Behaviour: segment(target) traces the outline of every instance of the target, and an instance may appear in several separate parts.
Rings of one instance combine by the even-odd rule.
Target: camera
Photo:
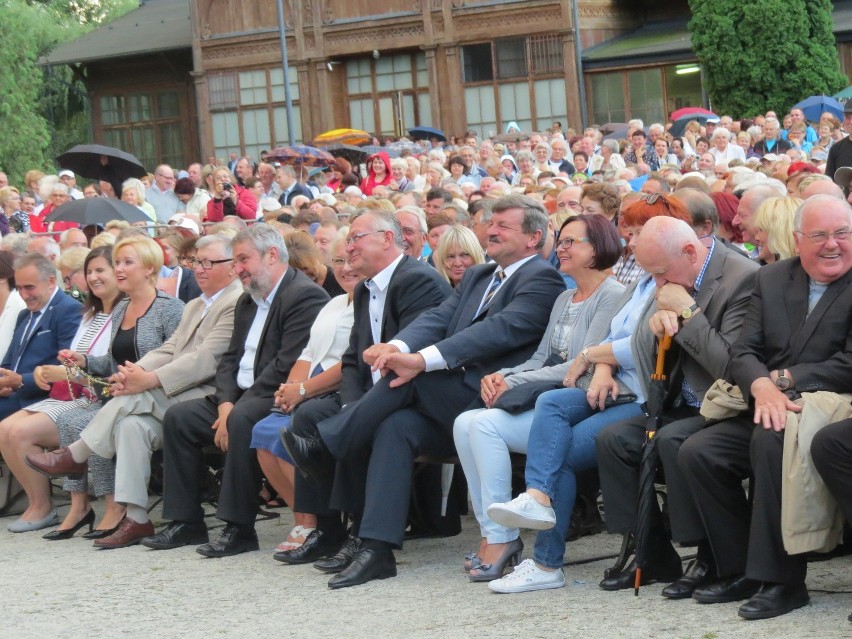
[[[224,182],[226,183],[223,183],[222,188],[224,190],[233,190],[233,188],[234,188],[232,184],[228,182]]]

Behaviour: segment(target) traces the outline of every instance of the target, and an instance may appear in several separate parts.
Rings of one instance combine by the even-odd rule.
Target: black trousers
[[[163,514],[166,519],[198,523],[204,521],[199,482],[203,462],[203,448],[213,444],[215,432],[211,427],[218,416],[218,406],[209,396],[176,404],[167,410],[164,419],[164,477]],[[253,426],[269,414],[274,402],[271,397],[248,397],[244,395],[236,403],[228,419],[228,448],[216,516],[224,521],[246,527],[253,527],[257,511],[256,498],[261,486],[262,474],[254,451],[250,447]]]
[[[799,584],[805,581],[807,565],[804,555],[789,555],[784,548],[781,527],[782,462],[784,443],[784,431],[765,430],[761,425],[753,428],[750,449],[751,464],[753,471],[753,504],[746,571],[746,575],[752,579],[769,582]]]
[[[392,376],[383,378],[358,401],[348,405],[337,415],[319,423],[320,434],[335,458],[351,473],[366,471],[363,498],[363,514],[359,531],[361,537],[383,541],[401,548],[407,520],[415,458],[420,455],[447,456],[455,454],[451,428],[455,417],[476,400],[478,391],[465,385],[462,371],[435,371],[421,374],[398,388],[388,386]],[[340,509],[345,501],[336,494],[332,503]],[[345,481],[347,491],[352,491],[357,481]],[[357,496],[350,494],[346,497],[349,502],[359,501]]]
[[[754,426],[749,415],[723,421],[700,430],[691,436],[681,445],[678,457],[680,472],[687,483],[703,526],[704,536],[709,543],[716,563],[717,573],[720,578],[744,574],[746,570],[751,510],[742,482],[751,475],[749,448]]]
[[[811,455],[815,466],[829,489],[837,501],[847,521],[852,523],[852,419],[848,419],[826,426],[817,433],[811,443]]]
[[[596,441],[598,469],[606,516],[607,530],[611,533],[626,534],[635,530],[640,468],[646,428],[646,417],[637,417],[617,422],[606,427],[598,435]],[[689,488],[681,474],[677,461],[680,448],[686,439],[706,426],[706,421],[695,408],[681,407],[664,415],[664,426],[658,430],[654,439],[666,482],[672,537],[677,542],[691,544],[703,538],[705,534]]]

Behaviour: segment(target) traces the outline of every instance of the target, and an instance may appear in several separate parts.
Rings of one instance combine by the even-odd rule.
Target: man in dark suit
[[[282,195],[278,198],[280,204],[287,206],[291,204],[293,199],[298,195],[303,195],[310,200],[313,200],[313,195],[309,188],[299,183],[293,168],[289,166],[279,166],[276,170],[276,182],[283,191]]]
[[[81,321],[81,306],[72,298],[62,293],[56,285],[56,267],[50,260],[36,253],[28,253],[14,263],[16,287],[27,307],[19,314],[9,349],[0,365],[0,420],[46,397],[47,393],[34,382],[33,371],[38,365],[55,364],[58,352],[69,347]]]
[[[301,272],[289,266],[287,250],[279,233],[268,225],[256,224],[239,233],[232,242],[234,269],[246,291],[236,302],[234,328],[229,346],[217,368],[214,394],[173,405],[164,415],[164,517],[172,520],[162,532],[142,540],[143,545],[159,550],[207,541],[207,531],[203,518],[199,480],[203,462],[202,448],[214,444],[227,453],[218,502],[217,517],[228,523],[218,540],[198,546],[198,552],[207,557],[222,557],[258,549],[258,542],[254,526],[256,503],[262,476],[250,443],[252,427],[273,409],[273,396],[307,342],[314,319],[328,300],[328,295]]]
[[[328,397],[312,399],[299,406],[293,417],[293,432],[312,432],[320,422],[339,413],[342,405],[348,405],[360,399],[380,377],[362,358],[362,353],[372,345],[387,341],[407,326],[423,312],[438,305],[451,294],[452,288],[431,267],[404,253],[404,232],[395,213],[378,210],[359,215],[351,222],[347,251],[351,267],[366,279],[354,290],[354,320],[349,346],[342,358],[342,379],[339,393]],[[316,529],[298,549],[276,553],[275,558],[286,563],[297,564],[314,562],[327,555],[344,554],[314,565],[321,570],[334,573],[341,570],[360,546],[356,525],[345,545],[346,534],[339,510],[360,515],[364,499],[351,492],[363,490],[367,463],[342,461],[337,464],[333,477],[316,477],[309,481],[301,475],[296,476],[296,511],[317,514],[318,522]]]
[[[684,440],[707,424],[698,412],[703,396],[716,379],[723,377],[727,369],[730,346],[739,334],[754,283],[758,265],[711,237],[709,248],[703,245],[692,228],[673,217],[657,217],[647,221],[634,249],[637,261],[656,279],[658,311],[651,317],[650,327],[658,338],[665,333],[673,336],[673,350],[667,358],[675,363],[669,375],[670,391],[664,416],[665,427],[658,431],[655,440],[666,479],[672,538],[680,543],[689,543],[703,536],[700,520],[677,466],[677,453]],[[634,530],[639,489],[639,474],[646,421],[644,417],[615,423],[600,432],[595,443],[608,532],[628,534]],[[660,518],[654,517],[649,562],[642,571],[643,584],[664,577],[670,566],[680,567],[680,558],[667,540]],[[712,578],[713,573],[700,548],[698,557],[679,580],[664,590],[663,595],[672,598],[689,597],[697,586]],[[631,563],[625,570],[604,580],[600,587],[611,590],[634,587],[636,563]]]
[[[397,574],[392,548],[402,546],[407,516],[414,459],[419,455],[453,455],[452,425],[455,417],[478,398],[481,377],[502,367],[514,365],[530,355],[543,334],[554,301],[565,288],[560,275],[538,256],[547,232],[548,217],[540,203],[523,196],[505,196],[494,204],[489,232],[489,253],[496,263],[470,268],[453,294],[438,307],[421,315],[387,344],[375,344],[364,353],[364,360],[384,375],[362,399],[346,406],[338,415],[320,423],[318,430],[304,437],[285,430],[281,437],[299,469],[311,476],[326,475],[333,460],[368,459],[364,509],[359,531],[363,544],[348,567],[329,581],[330,588],[348,587]]]
[[[786,412],[802,410],[790,400],[798,392],[824,391],[840,393],[852,391],[852,336],[850,284],[852,280],[852,210],[846,202],[824,194],[807,200],[797,211],[794,222],[796,245],[800,256],[761,268],[739,340],[732,346],[729,376],[741,390],[750,410],[741,415],[708,427],[689,438],[680,449],[678,464],[694,498],[717,569],[718,582],[696,589],[692,597],[706,604],[752,598],[739,608],[739,615],[748,619],[771,618],[805,605],[810,599],[805,585],[806,559],[785,553],[781,532],[781,470]],[[752,474],[753,512],[740,483]]]

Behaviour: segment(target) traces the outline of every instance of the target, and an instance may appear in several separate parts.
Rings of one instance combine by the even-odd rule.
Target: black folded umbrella
[[[82,225],[102,225],[113,220],[124,220],[131,223],[138,222],[150,222],[150,218],[139,208],[124,201],[111,198],[96,197],[73,200],[56,208],[45,218],[45,222],[65,221],[78,223]]]
[[[639,490],[635,536],[635,555],[636,571],[634,593],[637,597],[641,578],[642,567],[646,566],[650,535],[658,506],[654,484],[659,461],[655,437],[657,431],[662,425],[662,414],[668,389],[664,369],[666,352],[670,349],[672,337],[665,333],[658,345],[655,372],[651,375],[645,408],[646,416],[646,432],[639,472]]]

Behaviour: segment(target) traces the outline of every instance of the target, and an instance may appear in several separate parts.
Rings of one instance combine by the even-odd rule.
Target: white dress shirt
[[[241,389],[246,390],[254,383],[255,375],[254,364],[260,340],[271,306],[284,275],[282,274],[270,293],[265,299],[260,300],[253,298],[257,308],[256,314],[246,338],[244,352],[239,364],[239,369],[237,375],[237,384]]]
[[[364,284],[369,290],[369,310],[371,331],[374,345],[381,343],[381,331],[387,290],[394,272],[404,256],[402,253],[388,266],[372,278],[365,280]],[[379,371],[373,371],[372,376],[374,385],[382,376]]]

